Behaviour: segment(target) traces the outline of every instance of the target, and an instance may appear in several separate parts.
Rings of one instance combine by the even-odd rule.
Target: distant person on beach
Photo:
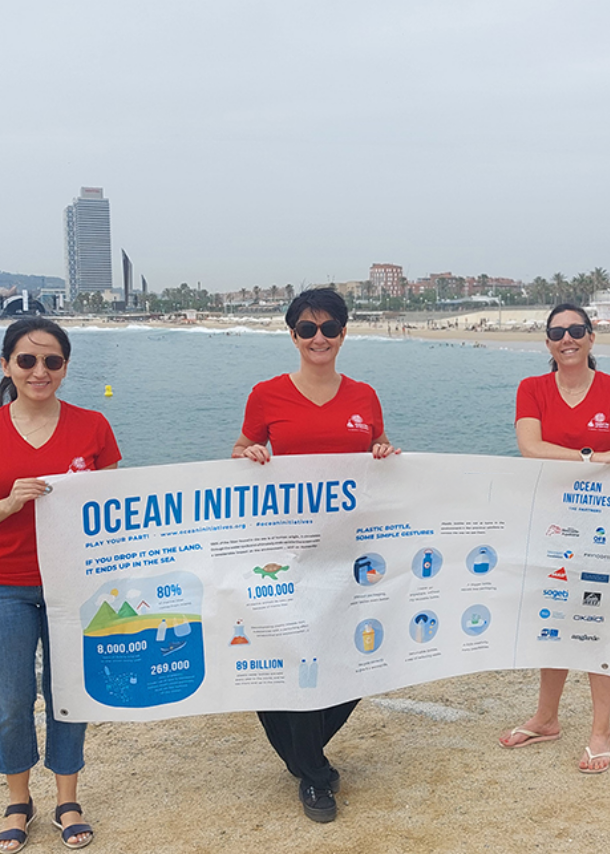
[[[583,478],[592,478],[594,472],[589,463],[610,463],[610,375],[598,371],[591,353],[595,337],[589,315],[581,308],[567,303],[556,306],[551,312],[546,323],[547,346],[551,356],[551,372],[541,376],[528,378],[522,381],[517,392],[516,429],[519,448],[523,456],[547,459],[584,461]],[[533,717],[500,738],[501,747],[518,748],[541,742],[560,739],[561,731],[558,716],[559,705],[568,671],[548,668],[541,670],[538,707]],[[590,738],[578,766],[581,772],[592,774],[607,771],[610,764],[610,676],[589,673],[593,710],[593,720]]]
[[[295,373],[281,375],[256,385],[248,398],[242,432],[233,449],[233,458],[245,457],[262,465],[270,460],[269,443],[275,455],[371,452],[374,458],[383,459],[400,452],[391,445],[385,433],[381,407],[375,391],[368,385],[337,373],[334,363],[345,338],[348,313],[344,299],[331,288],[308,289],[292,301],[286,314],[286,321],[300,356],[300,367]],[[325,746],[346,721],[358,702],[354,700],[329,708],[312,711],[271,711],[258,713],[269,740],[292,774],[300,779],[299,795],[306,815],[316,822],[330,822],[337,816],[334,794],[339,791],[339,773],[330,764],[324,753]]]
[[[54,720],[50,688],[48,627],[36,549],[34,502],[48,491],[45,475],[116,467],[121,456],[110,426],[102,414],[79,408],[58,399],[56,394],[66,373],[71,347],[65,331],[54,322],[43,317],[25,317],[9,325],[4,335],[1,362],[4,376],[0,384],[0,446],[2,454],[0,477],[0,643],[2,659],[0,674],[0,772],[7,775],[9,804],[0,838],[0,852],[15,852],[26,846],[29,826],[37,815],[29,789],[30,769],[39,761],[33,708],[37,697],[35,663],[37,644],[42,640],[43,662],[42,686],[46,709],[46,741],[45,764],[55,775],[58,797],[53,822],[61,831],[65,846],[75,849],[88,845],[94,836],[91,826],[82,822],[80,807],[76,799],[78,771],[83,767],[83,748],[86,725]]]

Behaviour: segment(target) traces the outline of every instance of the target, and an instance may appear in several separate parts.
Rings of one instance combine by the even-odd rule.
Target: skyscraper
[[[82,291],[103,291],[112,288],[112,270],[109,201],[103,197],[103,188],[82,187],[80,196],[67,206],[64,212],[65,257],[66,273],[66,296],[71,301]]]

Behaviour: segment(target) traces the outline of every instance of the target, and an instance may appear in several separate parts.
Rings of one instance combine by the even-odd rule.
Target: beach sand
[[[590,706],[586,674],[570,673],[563,702],[563,739],[508,751],[497,746],[498,733],[523,722],[534,709],[537,693],[537,673],[532,670],[471,675],[431,683],[364,700],[326,750],[342,777],[337,820],[322,826],[305,818],[298,797],[298,785],[268,744],[254,713],[214,715],[143,724],[97,724],[89,726],[86,749],[87,765],[82,774],[79,797],[97,834],[90,850],[99,854],[154,854],[171,851],[180,854],[312,854],[321,850],[334,854],[464,854],[540,852],[606,852],[610,843],[610,814],[607,808],[610,774],[582,775],[576,766],[588,737]],[[53,782],[50,773],[38,766],[33,773],[32,793],[42,817],[32,826],[29,851],[45,853],[63,848],[49,818],[53,802]]]
[[[454,316],[437,314],[432,320],[413,322],[409,317],[372,322],[350,321],[347,328],[350,336],[375,336],[401,339],[406,338],[486,344],[491,343],[533,342],[543,343],[545,339],[544,326],[549,310],[522,308],[503,309],[501,319],[496,308]],[[140,321],[132,320],[124,322],[101,315],[84,317],[56,318],[65,328],[80,327],[123,328],[129,325],[142,324],[156,328],[185,328],[197,326],[233,334],[241,329],[268,331],[288,330],[282,316],[258,317],[235,315],[210,316],[196,321],[187,321],[176,318]],[[610,325],[597,328],[598,344],[610,343]]]

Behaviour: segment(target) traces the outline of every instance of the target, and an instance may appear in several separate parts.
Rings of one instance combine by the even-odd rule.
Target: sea
[[[113,427],[123,455],[123,466],[142,466],[227,458],[241,430],[245,403],[253,384],[298,368],[298,355],[287,331],[253,330],[237,326],[231,329],[213,330],[201,327],[163,328],[137,325],[124,328],[73,328],[68,331],[74,349],[60,396],[74,404],[103,412]],[[393,444],[404,451],[518,456],[514,430],[515,391],[522,377],[548,372],[548,355],[543,341],[490,342],[481,347],[469,342],[393,337],[347,335],[336,365],[340,372],[374,387],[381,401],[387,433]],[[607,354],[596,352],[600,369],[610,370],[610,347]],[[105,396],[106,386],[111,386],[113,396]]]

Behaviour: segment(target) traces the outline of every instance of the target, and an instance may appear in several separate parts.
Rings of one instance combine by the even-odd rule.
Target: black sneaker
[[[337,809],[335,799],[333,793],[330,789],[316,789],[312,786],[306,788],[301,781],[299,788],[299,797],[303,805],[304,811],[307,817],[316,822],[322,823],[331,822],[336,818]]]
[[[338,770],[332,766],[330,766],[330,778],[329,782],[331,791],[334,795],[340,791],[340,774]]]
[[[340,774],[338,770],[332,766],[329,766],[329,786],[333,794],[339,793],[340,789]],[[292,776],[300,780],[299,774],[290,769],[291,768],[287,765],[287,769]]]

